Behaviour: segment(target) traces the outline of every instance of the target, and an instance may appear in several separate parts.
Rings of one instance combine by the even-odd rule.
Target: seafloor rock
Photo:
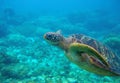
[[[40,36],[44,37],[42,36],[47,32],[52,31],[49,29],[45,28],[43,29],[42,27],[38,27],[35,32],[36,35],[40,37]]]
[[[106,31],[110,29],[114,29],[115,25],[116,26],[118,22],[117,23],[115,18],[114,20],[111,14],[107,12],[102,10],[103,11],[100,10],[96,10],[98,11],[90,12],[79,12],[71,14],[68,14],[67,19],[68,17],[68,21],[71,22],[69,23],[75,25],[80,23],[84,25],[83,27],[89,29],[91,31],[92,30],[93,31],[97,31],[101,30],[103,33],[106,29]],[[77,30],[79,29],[78,27]]]
[[[61,30],[64,32],[62,33],[68,34],[72,34],[73,32],[76,33],[81,33],[83,34],[89,32],[83,25],[83,23],[78,23],[74,25],[69,22],[67,18],[63,17],[60,18],[51,16],[43,16],[39,17],[39,18],[24,22],[23,24],[15,27],[11,27],[14,28],[10,31],[13,33],[17,32],[23,35],[28,36],[38,36],[45,35],[43,34],[50,31],[54,31]]]
[[[8,35],[9,32],[7,27],[6,24],[2,23],[0,23],[0,39],[2,37],[6,37],[4,36]]]
[[[105,76],[103,79],[103,82],[112,82],[112,79],[109,77]]]
[[[13,46],[26,46],[28,43],[25,36],[24,36],[20,34],[11,34],[7,36],[7,40],[6,41],[8,45]]]
[[[8,46],[6,45],[2,45],[5,47],[0,47],[3,49],[5,48],[5,54],[7,54],[7,58],[6,60],[4,56],[0,56],[0,79],[1,81],[4,77],[4,81],[0,83],[12,83],[10,82],[19,83],[64,83],[91,83],[102,80],[103,77],[98,76],[84,70],[73,64],[64,56],[64,52],[57,48],[46,43],[41,35],[45,32],[56,30],[59,28],[59,29],[63,30],[63,34],[65,31],[65,35],[68,35],[69,33],[78,32],[84,32],[88,30],[84,29],[83,25],[78,23],[73,25],[62,20],[54,18],[55,17],[51,18],[44,17],[46,18],[39,18],[39,20],[33,22],[27,22],[17,27],[12,27],[14,28],[12,34],[8,35],[5,39],[1,40],[0,41],[0,45],[1,45],[4,43],[8,44]],[[38,36],[40,37],[32,37],[34,34]],[[48,28],[43,30],[42,28]],[[17,30],[14,32],[15,28]],[[26,29],[30,29],[28,30],[26,32]],[[79,28],[80,29],[75,29],[75,28]],[[50,20],[54,19],[53,20],[53,21]],[[56,27],[55,28],[55,29],[52,28]],[[4,50],[3,53],[4,55]],[[58,25],[57,23],[58,21]],[[8,63],[7,61],[8,59]]]
[[[36,36],[42,35],[46,32],[51,31],[49,30],[54,30],[58,27],[59,29],[60,24],[61,24],[58,19],[54,17],[52,17],[44,16],[46,17],[42,16],[37,18],[36,18],[25,22],[18,26],[12,28],[13,31],[11,31],[12,33],[17,32],[28,37],[30,36],[34,36],[38,35]]]
[[[23,79],[30,76],[27,75],[28,73],[31,69],[30,70],[29,66],[23,64],[17,63],[19,64],[12,64],[6,67],[4,66],[1,70],[1,75],[5,77],[6,78],[20,79]]]
[[[110,35],[106,37],[105,37],[103,42],[113,49],[118,52],[120,52],[120,48],[119,50],[120,46],[120,36],[118,35]]]
[[[60,18],[53,16],[42,16],[38,18],[39,19],[34,20],[34,24],[40,27],[49,28],[47,29],[55,30],[58,26],[58,29],[60,25],[61,27],[61,23],[64,24],[66,23],[66,19],[65,21],[64,18]]]
[[[15,16],[15,12],[14,9],[10,8],[5,8],[7,9],[4,9],[3,13],[4,17],[8,18],[11,17]]]
[[[18,25],[22,24],[25,20],[26,19],[22,16],[17,15],[14,9],[10,8],[6,8],[6,10],[5,8],[1,16],[2,20],[6,22],[7,25]]]
[[[120,34],[120,23],[118,23],[114,28],[109,30],[110,33],[119,34]]]
[[[23,24],[12,28],[13,31],[10,32],[14,33],[17,32],[15,33],[20,33],[22,35],[30,37],[31,36],[35,35],[35,34],[37,27],[30,22],[27,22],[23,23]]]
[[[18,63],[19,62],[17,58],[15,57],[17,56],[13,56],[12,54],[12,56],[7,53],[7,48],[3,46],[0,46],[0,62],[1,64],[0,65],[4,65],[2,64],[7,65],[9,65],[13,63]],[[0,66],[0,68],[1,67],[3,66]]]

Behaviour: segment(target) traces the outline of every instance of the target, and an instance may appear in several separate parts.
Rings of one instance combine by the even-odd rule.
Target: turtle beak
[[[46,34],[44,34],[43,38],[46,39]]]

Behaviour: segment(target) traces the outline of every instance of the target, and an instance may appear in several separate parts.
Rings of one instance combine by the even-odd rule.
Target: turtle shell
[[[77,43],[82,43],[88,45],[92,47],[97,51],[104,57],[105,57],[106,60],[110,66],[109,70],[119,75],[120,75],[120,56],[119,56],[115,53],[113,51],[110,47],[106,46],[103,44],[94,39],[84,35],[80,34],[73,34],[72,37],[76,39]]]

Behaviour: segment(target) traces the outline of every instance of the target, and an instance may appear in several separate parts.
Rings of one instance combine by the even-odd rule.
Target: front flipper
[[[86,53],[90,56],[92,56],[96,58],[102,62],[106,67],[109,67],[109,65],[105,58],[106,57],[104,57],[99,53],[92,47],[85,44],[76,43],[72,43],[69,48],[69,51],[73,52],[72,51],[77,53],[82,52]],[[93,59],[92,57],[91,59]]]
[[[103,63],[94,57],[93,56],[89,56],[89,59],[90,63],[96,66],[101,68],[108,69]]]

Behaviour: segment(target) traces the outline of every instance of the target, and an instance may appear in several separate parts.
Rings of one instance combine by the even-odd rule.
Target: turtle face
[[[44,39],[46,40],[50,43],[54,45],[58,44],[63,40],[63,36],[60,34],[52,32],[49,32],[44,35]]]

